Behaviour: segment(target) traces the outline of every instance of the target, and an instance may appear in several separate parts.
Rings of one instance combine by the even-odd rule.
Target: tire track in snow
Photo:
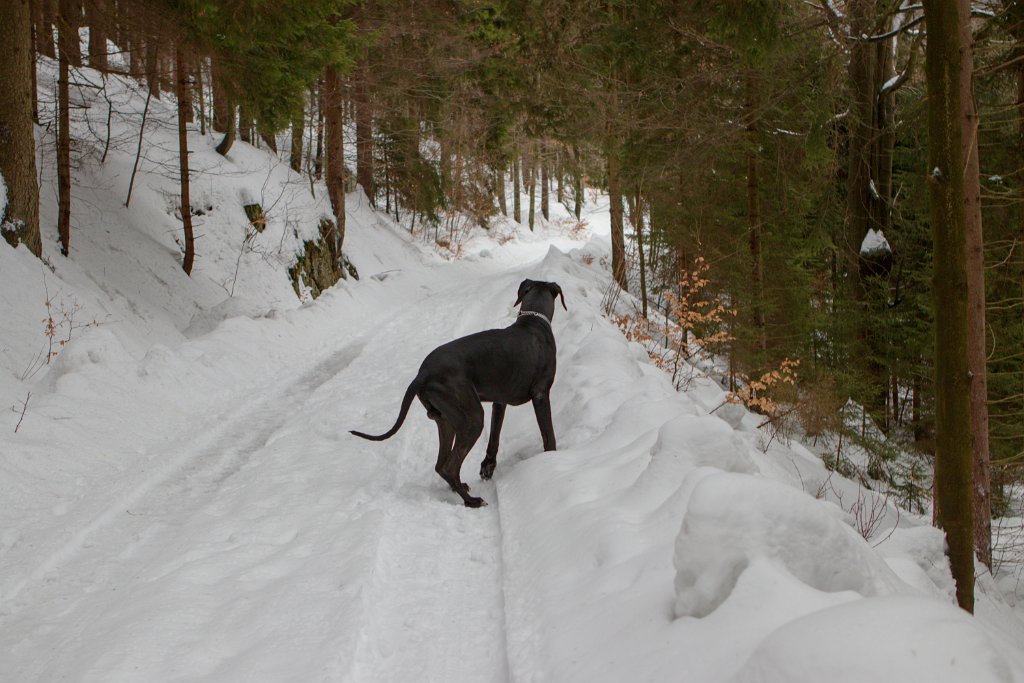
[[[91,546],[87,540],[103,528],[116,523],[125,513],[138,514],[129,511],[163,485],[170,489],[167,498],[180,508],[181,495],[191,493],[195,480],[200,480],[212,471],[217,472],[212,479],[214,490],[242,467],[246,459],[265,442],[287,419],[287,415],[275,402],[313,392],[350,364],[362,350],[364,342],[358,341],[347,345],[319,363],[281,392],[253,403],[245,403],[214,419],[213,425],[227,425],[219,429],[199,430],[193,440],[169,450],[167,462],[131,490],[119,497],[92,521],[77,531],[65,544],[39,564],[31,574],[13,587],[8,595],[3,596],[3,602],[9,607],[26,588],[70,560],[83,549]],[[212,468],[208,461],[220,454]],[[198,497],[198,492],[192,492],[191,497]]]

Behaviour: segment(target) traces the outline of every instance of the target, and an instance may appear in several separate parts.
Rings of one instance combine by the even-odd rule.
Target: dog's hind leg
[[[433,419],[438,422],[440,436],[443,443],[445,436],[442,425],[454,433],[454,443],[445,461],[441,462],[442,454],[439,447],[438,473],[454,491],[460,495],[467,507],[480,507],[486,504],[481,498],[470,496],[468,488],[461,480],[460,476],[462,464],[483,430],[484,412],[474,389],[471,386],[456,393],[428,388],[421,393],[421,400],[438,414]]]
[[[461,469],[464,461],[483,430],[483,409],[477,405],[478,415],[469,420],[464,431],[457,431],[453,449],[445,467],[445,474],[441,474],[453,489],[463,498],[464,503],[467,507],[476,508],[486,505],[485,501],[479,497],[470,496],[468,486],[461,481]]]
[[[492,477],[496,464],[496,457],[499,446],[500,432],[502,427],[506,404],[494,403],[492,405],[491,422],[488,443],[485,457],[481,464],[480,473],[481,479],[488,480]]]
[[[445,477],[444,468],[452,453],[453,443],[455,439],[455,431],[444,418],[439,415],[434,418],[438,429],[439,447],[435,470],[439,476]]]

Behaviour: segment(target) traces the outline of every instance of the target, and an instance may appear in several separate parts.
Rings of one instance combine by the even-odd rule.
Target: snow
[[[0,672],[11,681],[617,681],[1024,680],[1024,624],[991,579],[979,578],[977,618],[956,610],[941,534],[920,517],[886,508],[884,526],[869,544],[854,529],[856,516],[834,494],[859,490],[798,443],[765,442],[757,417],[724,402],[722,388],[697,378],[683,393],[601,314],[609,279],[608,201],[588,192],[583,235],[571,236],[569,211],[552,200],[554,215],[532,232],[503,218],[467,234],[460,259],[428,246],[354,193],[348,197],[346,251],[363,278],[341,282],[314,301],[300,302],[284,274],[293,254],[327,209],[326,196],[267,153],[239,142],[226,160],[211,151],[216,139],[190,132],[196,206],[204,211],[194,277],[181,273],[174,204],[172,103],[153,101],[131,208],[123,207],[142,101],[129,82],[111,76],[107,89],[115,105],[113,145],[104,164],[95,147],[108,113],[103,97],[85,88],[74,128],[78,150],[71,258],[56,253],[51,135],[40,128],[45,262],[0,243],[0,400],[12,409],[0,412]],[[493,483],[476,477],[485,439],[471,452],[463,477],[491,505],[468,511],[433,471],[437,431],[417,403],[399,434],[382,444],[353,439],[347,430],[392,423],[406,385],[429,350],[458,336],[512,322],[517,284],[526,277],[559,282],[570,310],[554,314],[559,370],[551,396],[559,451],[545,453],[529,406],[509,409]],[[264,202],[269,226],[245,247],[245,196]],[[49,313],[72,312],[73,323],[59,328],[53,358],[43,326]],[[43,59],[39,91],[45,113],[53,66]]]
[[[852,591],[867,597],[901,592],[905,587],[883,560],[843,519],[843,512],[834,504],[818,501],[802,492],[779,483],[745,474],[723,473],[701,478],[694,488],[675,544],[676,590],[675,613],[679,616],[705,617],[728,598],[740,574],[755,561],[765,560],[777,563],[795,578],[810,587],[823,592]]]
[[[8,196],[6,183],[1,173],[0,176],[0,222],[5,218]]]
[[[1009,683],[1020,678],[1015,670],[1019,663],[1011,661],[991,640],[992,636],[965,613],[956,608],[933,600],[903,596],[856,600],[818,611],[789,623],[764,640],[736,677],[736,683],[760,681],[829,681],[833,683],[857,683],[867,680],[877,680],[880,662],[884,664],[885,680],[924,681],[931,683],[991,682]]]
[[[881,230],[869,229],[862,242],[860,249],[860,254],[867,254],[880,251],[891,252],[891,248],[882,231]]]

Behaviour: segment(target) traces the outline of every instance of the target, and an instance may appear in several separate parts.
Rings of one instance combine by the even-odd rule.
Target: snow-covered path
[[[724,393],[714,382],[698,381],[682,393],[600,313],[608,275],[599,258],[605,246],[549,238],[477,245],[463,261],[444,263],[406,252],[402,233],[363,231],[389,248],[363,252],[369,270],[378,252],[380,273],[334,287],[311,306],[265,316],[238,316],[172,348],[156,345],[141,359],[126,358],[116,337],[102,328],[75,342],[50,370],[21,432],[0,446],[0,681],[22,683],[442,682],[801,681],[925,680],[946,683],[1024,680],[1020,622],[1005,604],[983,593],[976,621],[953,608],[941,532],[906,517],[876,548],[848,527],[847,512],[812,496],[826,479],[855,497],[857,486],[826,471],[819,458],[796,444],[765,443],[757,415],[722,408]],[[559,369],[551,397],[559,451],[543,454],[532,409],[515,407],[506,417],[494,483],[478,480],[483,438],[464,465],[463,477],[490,505],[470,511],[435,474],[436,429],[416,403],[399,434],[382,444],[356,439],[347,430],[384,431],[394,422],[402,395],[426,353],[453,337],[510,323],[521,278],[553,279],[563,286],[569,310],[554,315]],[[678,612],[679,595],[711,606],[706,617]]]
[[[475,275],[387,313],[383,322],[351,331],[309,369],[285,384],[270,382],[161,448],[160,468],[110,505],[41,566],[19,591],[18,607],[0,617],[2,631],[25,634],[12,647],[13,681],[209,680],[498,681],[506,679],[500,533],[494,484],[480,482],[476,473],[484,440],[468,459],[463,477],[490,502],[490,507],[468,512],[433,472],[437,430],[417,406],[396,438],[378,445],[348,436],[348,428],[384,429],[393,422],[402,393],[425,353],[447,339],[483,327],[506,324],[519,273]]]

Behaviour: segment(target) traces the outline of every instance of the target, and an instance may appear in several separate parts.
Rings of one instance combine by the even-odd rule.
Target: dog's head
[[[537,281],[526,279],[519,286],[517,299],[514,305],[521,305],[521,311],[531,311],[540,313],[546,316],[549,321],[553,318],[555,297],[560,298],[564,309],[567,310],[562,290],[557,283],[551,282]]]

